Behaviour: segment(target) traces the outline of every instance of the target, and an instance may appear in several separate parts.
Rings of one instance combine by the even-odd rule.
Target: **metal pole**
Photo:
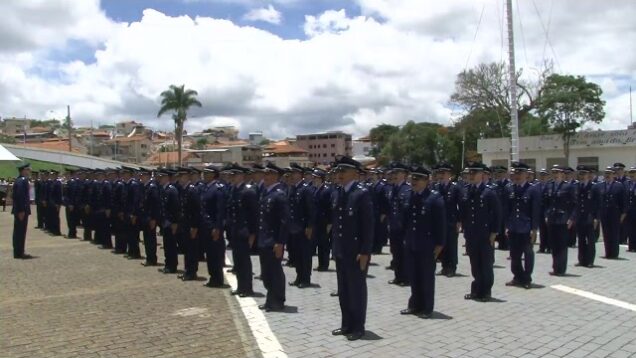
[[[461,161],[460,166],[461,166],[460,170],[463,170],[464,164],[465,166],[464,160],[465,162],[465,136],[466,132],[464,127],[463,131],[462,142],[462,146]]]
[[[69,148],[69,152],[72,152],[72,127],[71,122],[70,107],[71,106],[67,105],[67,121],[68,129],[67,127],[68,132]]]
[[[632,88],[630,84],[629,90],[629,94],[630,112],[630,125],[633,125],[633,119],[632,102]]]
[[[512,0],[507,0],[507,16],[508,38],[509,72],[510,112],[511,110],[511,157],[512,161],[519,161],[519,131],[518,122],[516,76],[514,46],[513,21],[512,10]]]

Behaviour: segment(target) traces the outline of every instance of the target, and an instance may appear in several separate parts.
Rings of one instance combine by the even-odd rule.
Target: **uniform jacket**
[[[466,239],[475,238],[484,239],[489,237],[493,233],[498,233],[501,225],[502,217],[499,201],[494,191],[484,183],[474,186],[467,187],[464,193],[460,210],[460,215]]]
[[[539,187],[531,185],[527,182],[521,186],[514,184],[509,184],[506,188],[506,195],[504,199],[506,203],[505,207],[509,209],[504,212],[506,227],[511,233],[522,234],[527,234],[539,228],[541,221],[541,206],[542,196]]]
[[[181,200],[178,188],[172,183],[168,183],[164,188],[162,192],[162,197],[161,204],[162,212],[163,228],[167,228],[172,224],[178,224],[181,219]]]
[[[433,188],[441,195],[444,201],[446,214],[445,221],[447,225],[455,227],[460,220],[459,215],[459,211],[461,202],[463,195],[463,191],[461,185],[453,182],[449,182],[448,184],[436,183]]]
[[[225,225],[226,207],[226,197],[224,185],[220,182],[215,180],[206,185],[206,190],[203,192],[201,201],[202,221],[202,225],[206,228],[210,230],[216,229],[222,231]]]
[[[238,234],[242,237],[246,237],[250,235],[256,235],[258,230],[258,200],[256,192],[251,186],[244,183],[242,183],[232,189],[230,195],[231,199],[231,203],[228,209],[228,223],[230,228],[233,232]]]
[[[324,182],[320,187],[316,188],[313,193],[313,198],[315,210],[314,221],[313,226],[315,230],[326,230],[326,226],[330,223],[331,217],[330,213],[331,209],[331,202],[332,186]]]
[[[600,185],[590,181],[586,184],[579,182],[577,192],[577,205],[575,213],[575,220],[577,225],[582,224],[593,224],[593,220],[599,220],[600,216],[600,210],[601,198]]]
[[[144,202],[143,206],[144,210],[144,216],[149,220],[161,221],[161,194],[160,185],[154,180],[150,180],[146,183],[144,193]]]
[[[558,183],[555,181],[550,181],[544,188],[544,207],[545,217],[548,221],[548,224],[555,224],[562,225],[567,224],[568,220],[575,220],[576,198],[576,192],[574,187],[569,183],[565,181]]]
[[[614,181],[611,183],[606,182],[599,184],[602,192],[601,210],[601,214],[621,216],[620,215],[626,212],[627,208],[627,198],[624,185],[620,182]]]
[[[289,233],[289,201],[282,184],[278,183],[269,191],[265,187],[262,191],[259,206],[259,221],[258,248],[270,248],[277,244],[286,244]]]
[[[340,258],[350,258],[362,254],[368,255],[372,247],[374,234],[373,209],[371,194],[366,187],[355,182],[351,186],[347,192],[344,187],[339,187],[334,193],[332,197],[332,251],[334,256]]]
[[[389,205],[388,225],[391,232],[402,232],[404,229],[403,225],[404,221],[403,210],[404,204],[408,197],[410,190],[410,185],[405,182],[398,185],[391,185],[389,188],[387,197]]]
[[[289,206],[290,212],[289,227],[290,233],[295,234],[299,233],[312,226],[314,220],[315,208],[312,187],[302,180],[298,184],[289,187]]]
[[[12,196],[13,204],[11,214],[17,214],[24,211],[26,216],[31,214],[30,205],[29,182],[27,178],[22,176],[18,176],[13,184],[12,191]]]
[[[404,213],[404,221],[405,234],[404,239],[405,247],[413,251],[419,252],[423,251],[432,252],[435,246],[443,246],[445,243],[447,226],[439,224],[445,221],[447,217],[443,198],[439,192],[426,188],[420,193],[410,190],[408,198],[405,202]]]

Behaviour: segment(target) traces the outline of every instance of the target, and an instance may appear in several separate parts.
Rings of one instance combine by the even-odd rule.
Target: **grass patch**
[[[24,162],[30,162],[32,170],[49,170],[53,169],[62,172],[66,168],[77,168],[73,166],[50,162],[41,161],[37,160],[20,158]],[[0,162],[0,178],[13,178],[17,177],[18,173],[17,166],[21,162]]]

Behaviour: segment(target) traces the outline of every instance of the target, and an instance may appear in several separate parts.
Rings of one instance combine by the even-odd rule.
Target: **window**
[[[327,148],[327,145],[325,144],[323,144],[323,148]]]
[[[545,169],[548,169],[555,165],[562,165],[567,166],[567,163],[565,158],[547,158],[546,162],[547,168]]]
[[[327,157],[327,153],[325,153],[324,152],[323,157]]]
[[[524,159],[520,159],[520,162],[524,163],[531,167],[532,168],[536,168],[536,159],[532,158],[526,158]]]
[[[508,160],[506,159],[498,159],[496,160],[492,160],[491,165],[494,166],[503,166],[507,167],[508,165]]]
[[[335,148],[335,144],[331,144],[331,148]]]
[[[588,166],[592,168],[596,171],[600,170],[599,169],[599,158],[597,157],[578,157],[577,161],[577,165],[583,165]]]

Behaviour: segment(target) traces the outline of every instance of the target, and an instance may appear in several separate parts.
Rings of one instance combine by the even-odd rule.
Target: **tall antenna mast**
[[[519,161],[519,129],[517,103],[517,91],[515,63],[513,25],[512,4],[512,0],[507,0],[506,4],[507,12],[508,42],[509,68],[509,83],[511,122],[511,161]]]

